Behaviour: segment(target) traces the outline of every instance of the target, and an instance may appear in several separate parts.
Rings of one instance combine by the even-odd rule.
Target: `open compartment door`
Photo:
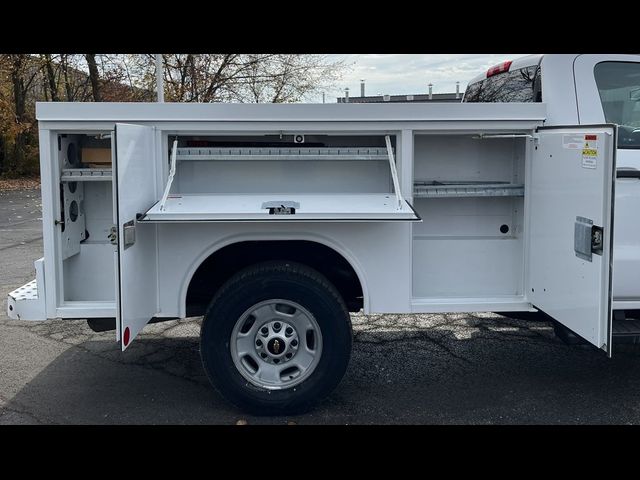
[[[158,200],[156,180],[155,137],[155,128],[126,124],[116,124],[115,133],[115,157],[113,165],[115,207],[114,212],[117,229],[116,293],[117,305],[117,334],[123,351],[127,347],[140,331],[158,311],[157,276],[157,242],[156,225],[138,225],[138,214],[145,212]]]
[[[611,300],[613,209],[615,170],[615,125],[539,128],[530,167],[529,195],[530,201],[528,297],[533,305],[597,347],[611,353]]]
[[[159,223],[170,222],[293,222],[297,221],[314,222],[421,221],[413,207],[402,197],[390,135],[385,138],[386,150],[377,147],[345,148],[186,148],[179,149],[177,137],[172,146],[170,171],[162,198],[140,217],[141,222]],[[395,193],[304,193],[304,187],[297,193],[207,193],[203,194],[185,193],[170,193],[173,179],[178,169],[178,160],[216,161],[227,160],[237,162],[248,161],[320,160],[324,161],[378,160],[387,159]],[[275,168],[274,172],[283,172],[288,169],[283,165]],[[309,176],[314,174],[314,167],[308,167]]]

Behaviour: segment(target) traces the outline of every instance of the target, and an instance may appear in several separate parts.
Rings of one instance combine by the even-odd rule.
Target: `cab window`
[[[618,148],[640,149],[640,63],[626,62],[601,62],[595,66],[594,71],[595,79],[604,113],[606,122],[618,124]]]
[[[468,86],[466,93],[463,102],[541,102],[542,98],[540,86],[539,70],[539,66],[535,65],[503,73],[497,74]]]

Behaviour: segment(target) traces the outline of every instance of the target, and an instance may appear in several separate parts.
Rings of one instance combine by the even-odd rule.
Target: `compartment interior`
[[[109,236],[113,220],[112,176],[111,163],[111,140],[107,131],[102,134],[76,134],[58,135],[58,165],[60,173],[60,205],[63,224],[61,228],[61,240],[64,301],[115,301],[115,291],[114,246],[110,243]]]
[[[179,136],[176,174],[171,189],[171,194],[268,194],[299,193],[303,194],[326,193],[390,193],[392,186],[384,136],[306,135],[276,135],[236,136]],[[169,149],[173,144],[174,136],[169,136]]]
[[[478,134],[422,134],[414,136],[414,206],[424,222],[413,224],[413,298],[499,297],[518,296],[523,295],[524,235],[524,202],[525,138],[483,138]]]
[[[415,219],[415,214],[405,202],[399,202],[394,193],[389,153],[395,151],[395,138],[389,136],[389,146],[385,135],[277,134],[260,135],[176,136],[168,135],[167,161],[174,172],[167,198],[161,200],[148,211],[142,221],[207,221],[230,220],[283,221],[306,220],[362,220]]]

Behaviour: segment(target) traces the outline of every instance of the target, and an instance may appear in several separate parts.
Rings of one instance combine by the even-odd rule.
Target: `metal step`
[[[629,319],[625,320],[613,320],[613,336],[617,337],[640,336],[640,320],[632,320]]]

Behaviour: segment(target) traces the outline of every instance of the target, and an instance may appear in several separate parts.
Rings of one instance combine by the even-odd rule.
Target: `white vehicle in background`
[[[496,65],[470,81],[462,101],[466,103],[543,102],[547,105],[545,126],[588,125],[607,123],[617,124],[616,176],[614,213],[615,217],[613,268],[613,306],[616,319],[638,317],[640,306],[640,221],[638,216],[640,211],[640,55],[594,54],[548,54],[528,56]]]

